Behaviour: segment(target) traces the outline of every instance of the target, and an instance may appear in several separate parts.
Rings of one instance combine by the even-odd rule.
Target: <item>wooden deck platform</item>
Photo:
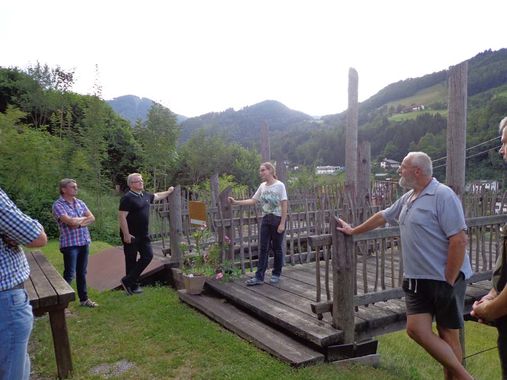
[[[246,278],[232,282],[224,283],[213,280],[207,281],[205,295],[195,296],[187,295],[184,290],[179,292],[180,299],[206,314],[227,328],[281,359],[296,366],[309,364],[334,357],[333,348],[343,343],[343,331],[336,329],[331,325],[332,319],[330,313],[324,313],[322,321],[312,312],[311,304],[315,302],[316,287],[315,282],[315,263],[284,267],[280,282],[276,285],[269,284],[269,274],[264,285],[248,287],[243,283]],[[355,313],[355,325],[356,341],[364,341],[373,337],[406,328],[405,301],[401,298],[358,307]],[[490,281],[484,281],[467,286],[465,313],[469,313],[473,302],[488,292],[490,288]],[[262,328],[259,322],[268,328],[263,335],[271,335],[273,330],[277,332],[273,342],[258,342]],[[287,345],[278,335],[282,334],[300,345]],[[311,351],[303,353],[301,344]],[[238,316],[231,310],[238,310]],[[214,302],[213,308],[209,305]]]

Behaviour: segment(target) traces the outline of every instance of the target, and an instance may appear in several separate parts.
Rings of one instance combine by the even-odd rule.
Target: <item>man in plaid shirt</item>
[[[64,272],[63,277],[70,285],[76,276],[77,291],[81,306],[96,308],[98,304],[88,298],[86,279],[87,267],[89,252],[89,245],[91,241],[90,234],[87,226],[94,222],[95,218],[84,202],[76,198],[78,187],[75,179],[61,179],[59,186],[61,197],[53,203],[53,214],[58,223],[60,232],[60,250],[63,255],[64,263]]]
[[[47,238],[43,228],[39,223],[19,210],[2,189],[0,189],[0,379],[29,379],[30,373],[30,361],[27,351],[28,343],[33,323],[32,309],[23,284],[29,277],[30,269],[21,245],[29,247],[43,247],[47,242]]]

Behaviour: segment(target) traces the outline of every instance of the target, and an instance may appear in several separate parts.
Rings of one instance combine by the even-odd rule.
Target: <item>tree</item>
[[[0,172],[5,175],[0,176],[0,186],[10,195],[20,208],[41,222],[45,227],[50,236],[55,236],[57,228],[51,213],[51,205],[57,195],[57,184],[63,173],[62,153],[66,144],[44,131],[32,129],[20,122],[26,115],[18,109],[10,107],[4,113],[0,113]]]
[[[179,128],[176,121],[176,115],[167,108],[155,102],[150,109],[147,120],[144,126],[140,127],[136,125],[135,134],[141,144],[143,151],[144,170],[148,172],[153,182],[153,191],[158,190],[159,184],[173,166],[177,159],[176,150],[176,141],[179,134]]]

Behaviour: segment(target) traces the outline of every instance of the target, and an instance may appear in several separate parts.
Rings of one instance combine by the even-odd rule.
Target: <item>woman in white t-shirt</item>
[[[268,254],[270,245],[272,244],[274,255],[274,265],[269,283],[276,284],[279,282],[283,263],[283,253],[282,246],[285,228],[287,214],[288,200],[285,185],[277,179],[275,167],[270,162],[266,162],[260,165],[259,172],[260,176],[263,181],[251,199],[239,200],[229,197],[229,202],[234,205],[254,205],[258,203],[262,206],[263,215],[260,234],[260,250],[257,270],[254,277],[246,281],[246,284],[250,286],[264,284],[264,277],[268,264]]]

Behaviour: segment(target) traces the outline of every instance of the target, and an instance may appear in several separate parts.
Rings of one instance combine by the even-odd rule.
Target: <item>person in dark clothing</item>
[[[480,301],[476,301],[473,305],[473,309],[471,315],[479,319],[479,321],[492,321],[497,328],[498,332],[498,348],[502,371],[502,379],[507,380],[507,285],[507,224],[502,229],[502,233],[504,240],[501,253],[499,254],[493,274],[492,282],[493,286],[489,293],[483,297]],[[499,153],[507,163],[507,117],[504,117],[499,124],[499,131],[501,135],[501,146]]]
[[[155,201],[161,200],[168,197],[173,191],[174,187],[170,186],[166,192],[151,193],[144,191],[144,183],[141,174],[137,173],[131,173],[127,179],[127,184],[130,190],[120,199],[119,214],[120,234],[124,248],[126,276],[121,279],[122,286],[128,295],[136,294],[142,292],[138,282],[141,274],[151,261],[153,257],[153,253],[149,236],[149,223],[150,205]],[[139,260],[137,255],[139,252]]]

